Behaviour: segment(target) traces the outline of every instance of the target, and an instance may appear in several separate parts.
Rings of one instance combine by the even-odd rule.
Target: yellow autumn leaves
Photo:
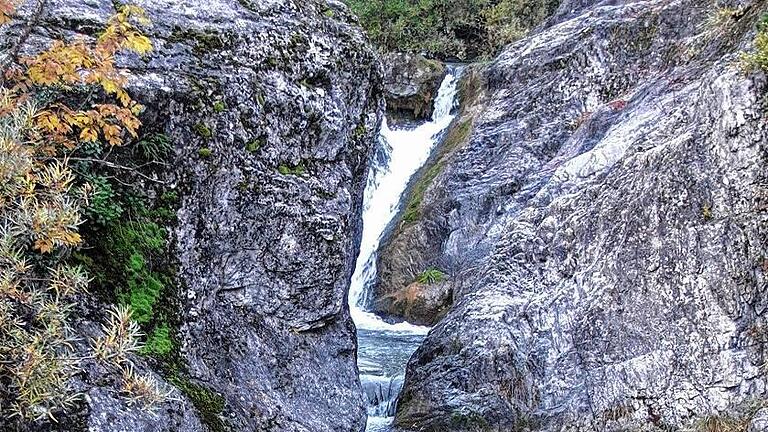
[[[140,124],[137,118],[143,107],[132,99],[124,89],[127,82],[126,74],[115,67],[115,55],[122,51],[134,52],[141,55],[148,53],[152,48],[151,41],[132,23],[147,24],[148,20],[143,10],[134,6],[124,6],[109,21],[107,27],[94,44],[89,44],[82,38],[69,43],[57,41],[47,50],[35,56],[22,60],[27,71],[18,74],[20,90],[27,91],[30,87],[42,86],[65,90],[80,86],[99,86],[107,95],[116,97],[119,104],[107,104],[93,105],[91,109],[75,111],[62,104],[53,105],[40,112],[36,118],[38,127],[49,134],[53,141],[72,149],[77,141],[94,142],[102,138],[111,145],[122,145],[124,132],[135,138]]]
[[[126,93],[127,75],[115,65],[115,56],[126,50],[145,55],[152,45],[136,26],[147,22],[143,10],[128,5],[119,10],[96,40],[56,41],[42,53],[22,59],[4,71],[0,83],[0,360],[0,376],[4,377],[0,391],[0,417],[30,421],[55,420],[56,414],[74,407],[78,396],[71,386],[71,377],[78,371],[79,353],[74,350],[73,332],[69,323],[75,295],[86,290],[90,278],[82,268],[68,265],[60,259],[82,242],[78,229],[83,220],[83,207],[87,204],[91,187],[78,180],[68,163],[72,152],[84,144],[98,142],[117,147],[136,135],[140,124],[138,116],[143,108]],[[14,17],[15,0],[0,0],[0,26]]]
[[[120,52],[129,51],[145,55],[152,47],[151,42],[133,23],[148,24],[144,10],[134,6],[123,6],[109,21],[104,31],[95,42],[88,42],[82,37],[70,42],[56,41],[46,50],[34,56],[21,59],[20,64],[6,72],[10,86],[0,88],[0,121],[14,115],[23,125],[17,125],[13,139],[21,141],[14,149],[24,151],[33,162],[25,164],[26,169],[9,179],[6,188],[12,183],[18,183],[16,194],[0,196],[0,205],[14,201],[18,209],[25,211],[16,218],[32,231],[34,248],[43,253],[51,252],[57,247],[76,246],[81,240],[76,227],[81,223],[79,201],[72,198],[70,188],[74,177],[67,167],[66,160],[58,157],[62,149],[73,150],[80,143],[104,142],[112,146],[123,145],[127,136],[136,138],[140,122],[137,116],[144,108],[130,97],[124,87],[127,83],[126,73],[115,66],[115,56]],[[95,88],[102,90],[105,95],[114,97],[118,103],[91,103],[90,107],[74,109],[62,102],[51,103],[43,109],[29,109],[33,95],[45,88],[60,93],[79,88]],[[11,15],[13,5],[7,0],[0,0],[0,11],[7,17]],[[53,191],[47,185],[53,179],[67,188]],[[32,119],[19,120],[19,115],[24,110]],[[14,153],[6,153],[9,159]]]

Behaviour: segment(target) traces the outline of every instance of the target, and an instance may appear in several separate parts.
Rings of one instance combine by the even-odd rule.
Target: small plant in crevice
[[[416,281],[421,284],[430,285],[439,283],[448,279],[448,275],[440,270],[435,268],[429,268],[417,276]]]
[[[262,140],[257,139],[255,140],[249,141],[246,145],[246,150],[250,153],[255,153],[261,148],[263,144]]]
[[[211,157],[213,153],[211,149],[206,147],[202,148],[201,147],[198,151],[198,155],[202,158],[206,159]]]
[[[137,323],[133,319],[133,315],[129,306],[112,306],[108,311],[108,322],[102,325],[102,329],[103,335],[92,340],[91,344],[96,355],[99,359],[110,362],[116,365],[120,365],[126,361],[129,354],[137,353],[142,347],[140,341],[142,334]]]
[[[754,49],[753,51],[741,54],[741,65],[744,70],[748,72],[757,70],[768,71],[768,13],[762,16],[760,21],[757,26],[757,34],[754,40]]]
[[[721,416],[711,416],[700,420],[695,423],[691,431],[692,432],[742,432],[747,430],[748,424],[743,420]]]
[[[161,404],[169,400],[172,392],[166,389],[150,374],[141,375],[137,373],[129,358],[130,355],[139,353],[144,347],[141,342],[142,334],[138,325],[133,319],[132,312],[129,306],[113,306],[108,311],[108,322],[102,325],[102,336],[92,339],[91,344],[97,359],[101,360],[104,364],[120,374],[121,378],[121,394],[130,406],[137,405],[146,412],[154,414]]]
[[[211,129],[209,127],[203,123],[198,123],[193,126],[194,131],[201,137],[207,140],[213,137],[213,133]]]
[[[743,8],[727,7],[719,7],[712,12],[706,23],[708,28],[716,30],[728,28],[734,24],[734,22],[744,15],[745,11]]]
[[[148,374],[141,375],[136,372],[133,365],[127,364],[121,368],[122,378],[121,392],[128,402],[128,406],[138,405],[145,411],[154,414],[159,408],[161,404],[171,399],[173,392],[167,389],[155,379],[152,375]]]
[[[287,175],[300,176],[306,173],[306,169],[303,163],[301,163],[293,167],[288,166],[283,164],[278,167],[278,172],[283,175]]]
[[[226,109],[226,105],[224,101],[218,100],[220,101],[216,101],[213,105],[213,109],[215,113],[221,113],[225,111]]]

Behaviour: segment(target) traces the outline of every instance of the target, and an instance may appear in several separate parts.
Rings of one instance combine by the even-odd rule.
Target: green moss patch
[[[407,224],[413,223],[421,218],[424,195],[436,178],[444,169],[448,161],[450,155],[454,152],[468,140],[471,130],[472,124],[472,120],[465,120],[452,128],[441,148],[436,162],[431,165],[418,180],[414,186],[410,194],[410,198],[403,214],[403,221]]]
[[[301,163],[293,167],[283,164],[278,167],[278,172],[283,175],[287,175],[300,176],[305,174],[306,169],[303,163]]]

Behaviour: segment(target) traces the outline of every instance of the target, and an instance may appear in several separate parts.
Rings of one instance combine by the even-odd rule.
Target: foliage
[[[128,354],[134,353],[138,352],[141,348],[139,341],[142,335],[137,324],[133,319],[133,314],[131,308],[124,306],[114,306],[108,311],[109,317],[109,322],[101,326],[104,334],[100,337],[92,340],[92,346],[97,357],[103,360],[109,361],[119,365],[127,361]]]
[[[748,71],[760,70],[764,71],[768,71],[768,14],[764,14],[758,26],[758,31],[754,41],[755,49],[753,52],[747,53],[742,53],[741,62],[744,69]]]
[[[289,175],[300,176],[306,173],[306,169],[302,162],[294,167],[292,167],[283,164],[278,167],[278,172],[283,175]]]
[[[212,138],[213,134],[210,128],[206,125],[202,123],[198,123],[193,126],[193,128],[198,135],[206,139],[208,139]]]
[[[220,417],[225,407],[226,401],[221,395],[207,388],[192,382],[188,379],[183,377],[177,371],[168,377],[168,380],[188,397],[198,411],[205,424],[213,432],[223,432],[229,430],[224,424]]]
[[[152,134],[145,137],[136,143],[136,147],[140,152],[143,158],[149,161],[159,161],[164,159],[172,152],[172,147],[169,138],[163,134]]]
[[[417,277],[416,281],[421,284],[427,285],[431,285],[439,283],[445,281],[449,276],[437,268],[429,268],[423,272]]]
[[[447,162],[447,158],[449,154],[457,149],[467,141],[471,132],[472,124],[471,120],[466,120],[451,128],[440,151],[438,158],[426,171],[419,179],[411,191],[409,200],[403,215],[403,222],[406,224],[415,223],[421,216],[423,211],[422,206],[425,194],[434,181],[443,170]]]
[[[153,222],[144,220],[135,222],[118,222],[111,224],[102,233],[106,247],[103,251],[105,255],[99,259],[98,265],[92,264],[96,279],[100,286],[109,284],[114,290],[120,304],[131,306],[135,320],[141,324],[150,323],[154,317],[155,307],[168,282],[168,277],[153,270],[152,259],[164,251],[167,235],[166,230]]]
[[[122,390],[128,401],[129,405],[140,405],[145,410],[151,412],[155,412],[162,402],[170,398],[172,391],[163,389],[163,386],[151,375],[138,375],[132,365],[128,365],[122,368]]]
[[[66,258],[83,242],[79,230],[86,214],[105,222],[118,218],[121,210],[109,203],[114,194],[109,183],[100,178],[92,178],[93,184],[81,181],[70,164],[70,154],[77,150],[98,155],[101,141],[112,147],[122,145],[130,137],[136,138],[142,106],[132,100],[124,88],[127,75],[115,67],[115,56],[121,52],[148,53],[152,44],[136,27],[147,22],[143,10],[133,6],[123,6],[110,20],[101,35],[93,42],[78,38],[71,41],[56,41],[46,50],[7,66],[0,82],[0,359],[0,378],[4,384],[0,390],[0,417],[17,417],[21,421],[54,420],[59,413],[72,409],[79,396],[71,387],[70,382],[84,356],[101,358],[111,363],[124,363],[126,355],[137,350],[137,327],[128,308],[112,310],[102,337],[93,342],[94,352],[76,351],[70,315],[78,298],[85,293],[90,280],[83,267],[67,265]],[[0,0],[0,25],[9,22],[18,1]],[[81,98],[82,94],[100,94],[98,98]]]
[[[145,346],[141,353],[146,354],[151,354],[159,356],[163,356],[169,353],[173,350],[174,346],[173,342],[171,338],[169,326],[165,324],[156,329],[148,338]]]
[[[448,59],[470,60],[493,55],[501,47],[521,37],[555,10],[559,0],[345,0],[359,18],[370,37],[383,49],[389,51],[423,52],[439,58]]]
[[[251,153],[255,153],[256,152],[260,149],[262,145],[262,141],[260,140],[253,140],[248,142],[246,146],[246,150]]]
[[[110,182],[104,176],[89,176],[89,183],[93,190],[90,201],[86,209],[86,215],[90,221],[101,225],[105,225],[120,218],[123,213],[123,209],[120,204],[116,199],[115,193]]]

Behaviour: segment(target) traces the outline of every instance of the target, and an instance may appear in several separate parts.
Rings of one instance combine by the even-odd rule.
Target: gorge
[[[764,0],[361,1],[319,0],[137,0],[129,2],[106,0],[0,1],[0,61],[33,78],[11,87],[17,76],[3,71],[0,123],[0,431],[123,432],[494,432],[615,431],[768,432],[768,171],[767,88],[768,56],[768,3]],[[79,222],[69,227],[71,244],[56,243],[50,252],[21,233],[30,197],[63,187],[30,167],[65,166],[72,170],[70,185],[83,193]],[[119,96],[118,83],[141,105],[132,107],[142,123],[135,137],[125,130],[118,146],[102,131],[93,140],[78,110],[91,115]],[[113,61],[126,71],[125,83],[87,53],[116,22],[128,33]],[[87,271],[88,290],[68,293],[56,272],[50,289],[39,275],[61,264]],[[33,56],[52,47],[65,53],[42,58],[53,76],[73,71],[67,82],[35,80]],[[59,110],[62,123],[72,117],[71,142],[48,139],[44,127]],[[111,83],[101,87],[86,79],[96,64]],[[51,332],[67,336],[64,344],[47,343]]]

